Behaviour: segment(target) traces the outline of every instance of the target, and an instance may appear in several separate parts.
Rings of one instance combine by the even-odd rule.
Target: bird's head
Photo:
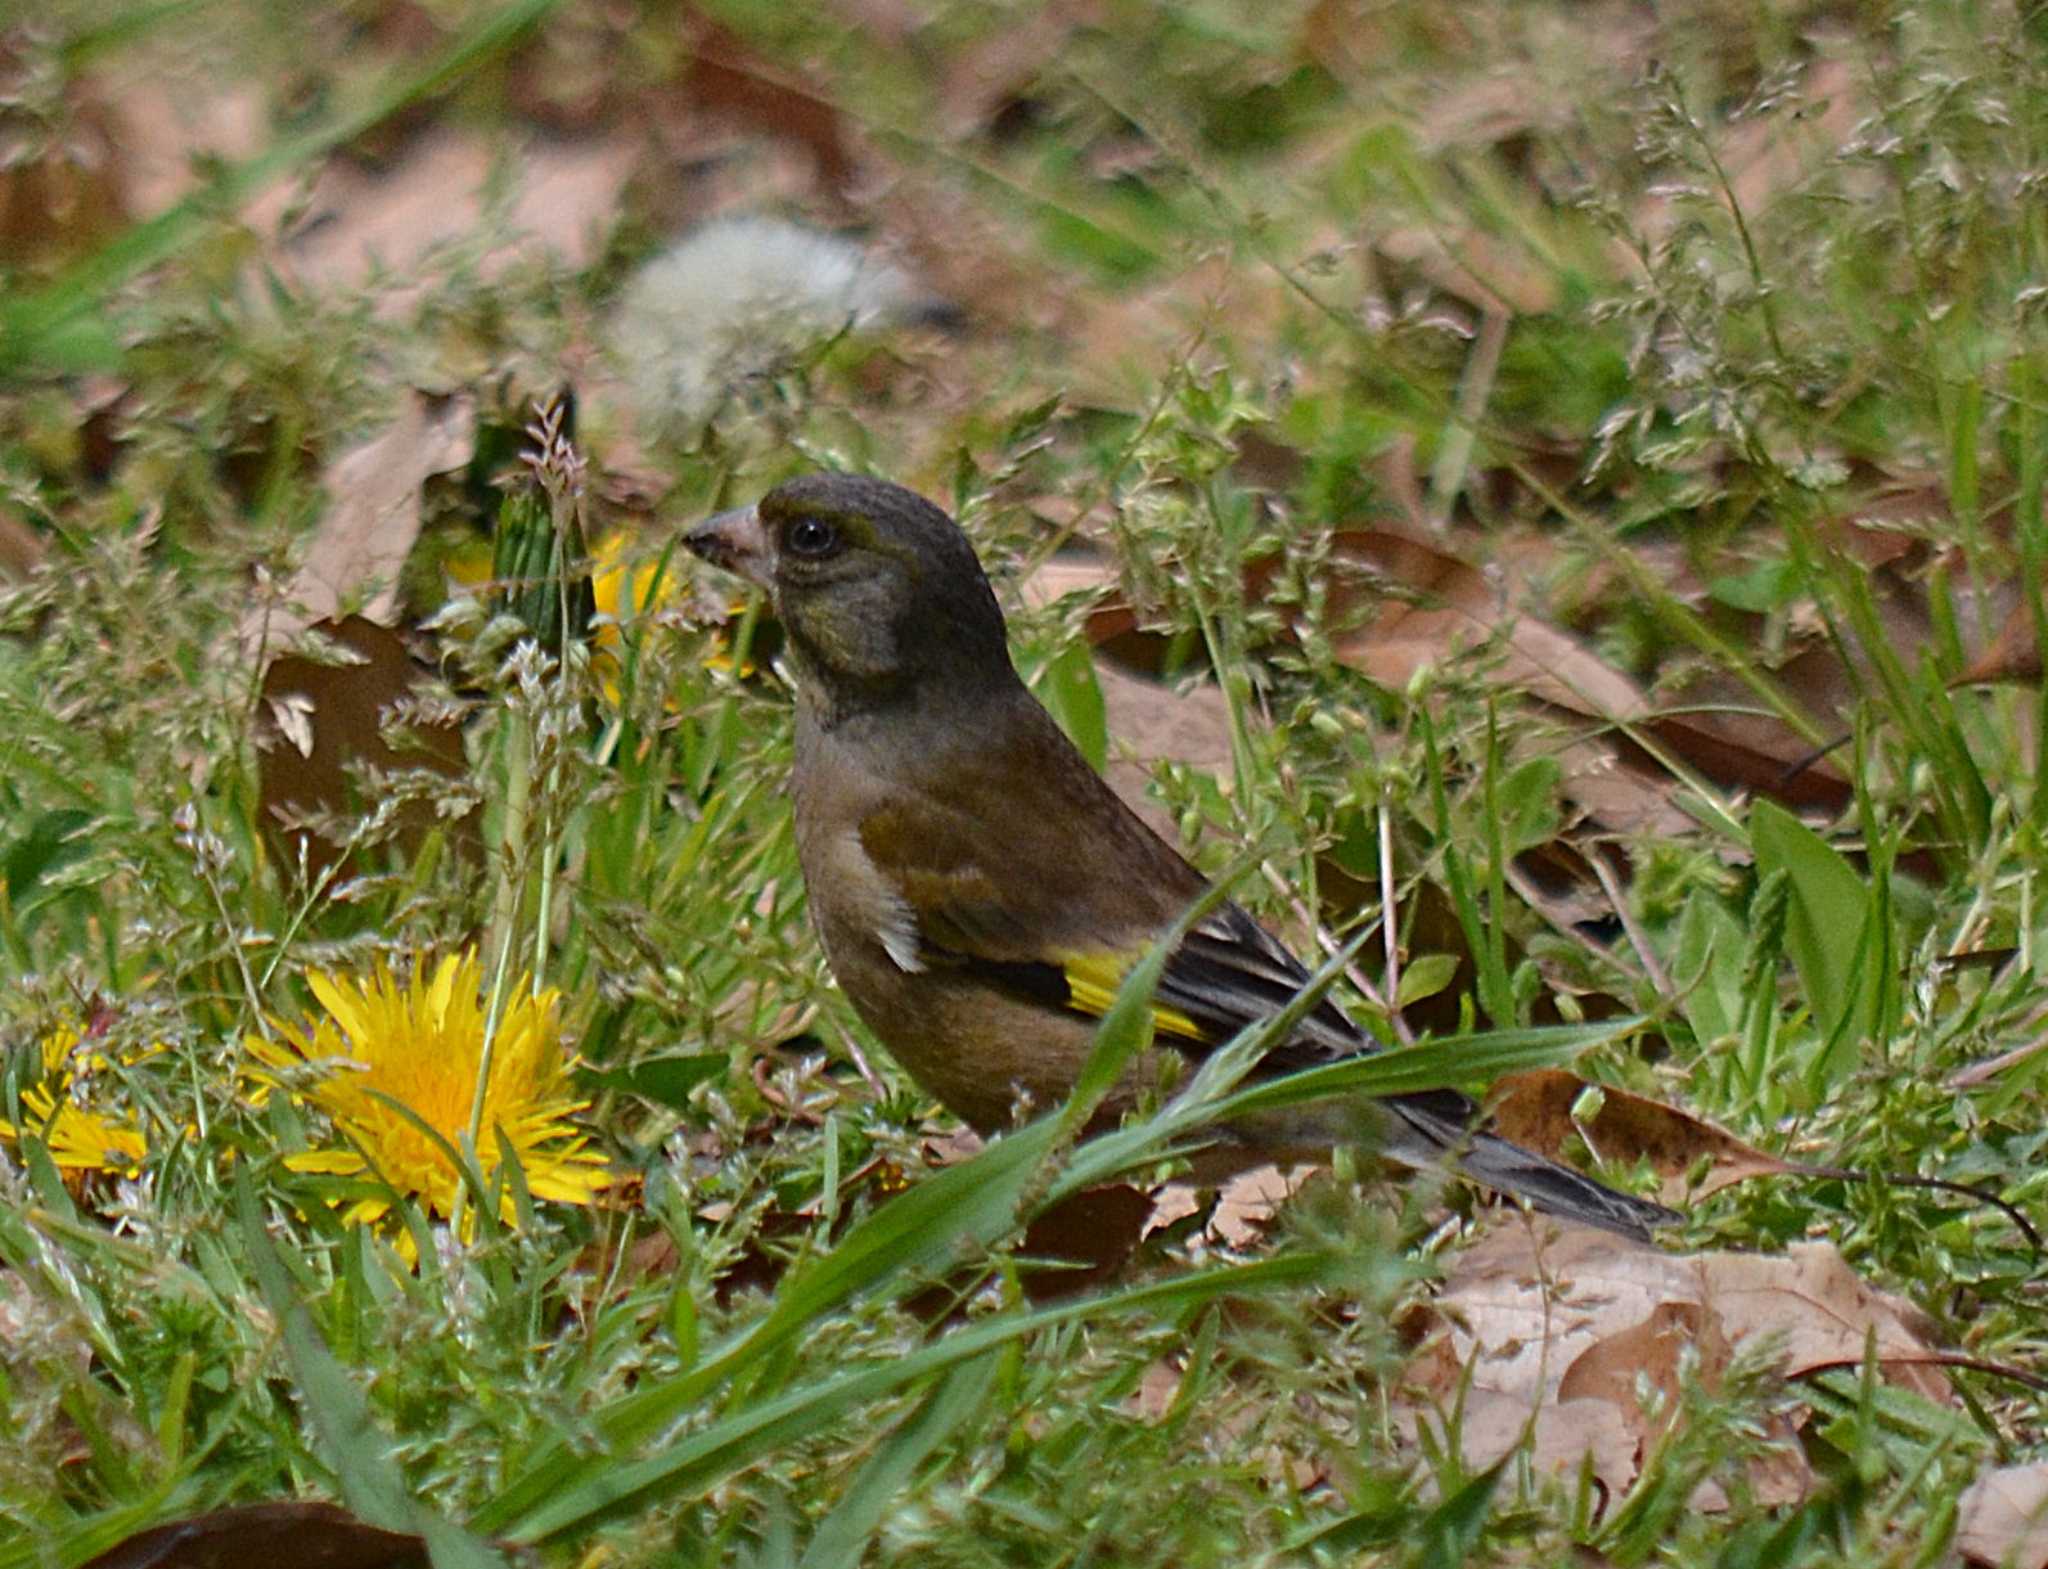
[[[714,516],[685,537],[686,546],[703,558],[767,590],[797,658],[799,673],[835,711],[849,711],[899,699],[934,673],[948,690],[970,693],[986,681],[1014,681],[1000,609],[967,537],[946,513],[906,488],[864,476],[821,472],[786,481],[751,506]]]

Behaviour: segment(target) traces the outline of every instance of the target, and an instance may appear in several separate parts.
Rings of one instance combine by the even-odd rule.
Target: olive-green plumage
[[[1205,891],[1202,877],[1114,796],[1025,687],[1010,662],[1002,613],[967,538],[943,511],[901,487],[864,477],[818,473],[784,483],[752,507],[719,516],[687,536],[694,552],[766,588],[788,636],[799,688],[792,790],[798,848],[815,923],[835,976],[877,1038],[929,1092],[982,1131],[1008,1126],[1021,1107],[1049,1108],[1065,1097],[1089,1052],[1098,1016],[1124,970]],[[1635,1237],[1678,1217],[1473,1127],[1477,1111],[1461,1096],[1439,1093],[1311,1106],[1219,1130],[1221,1163],[1326,1156],[1333,1141],[1360,1138],[1407,1165],[1453,1164],[1475,1179],[1552,1212]],[[1251,1021],[1277,1011],[1307,979],[1304,967],[1235,904],[1223,903],[1170,957],[1155,1000],[1156,1045],[1112,1099],[1111,1114]],[[1334,1005],[1325,1001],[1259,1069],[1279,1074],[1373,1047]]]

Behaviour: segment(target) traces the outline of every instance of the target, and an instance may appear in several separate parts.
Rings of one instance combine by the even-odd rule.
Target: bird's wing
[[[1155,938],[1204,893],[1201,876],[1133,817],[1096,818],[1115,842],[1080,846],[1024,877],[1006,875],[996,859],[1015,850],[1012,839],[989,834],[982,820],[940,810],[927,799],[914,810],[889,805],[871,814],[860,827],[861,847],[898,898],[914,948],[895,956],[926,967],[964,967],[1022,999],[1096,1018],[1108,1009],[1125,977]],[[1201,922],[1169,957],[1154,997],[1154,1027],[1161,1040],[1195,1057],[1287,1006],[1310,976],[1300,961],[1235,903],[1225,902]],[[1373,1042],[1326,999],[1260,1065],[1260,1074],[1288,1072],[1372,1047]]]

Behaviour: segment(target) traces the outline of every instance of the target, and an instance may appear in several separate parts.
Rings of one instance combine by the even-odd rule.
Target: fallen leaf
[[[1673,703],[1693,710],[1684,718],[1659,718],[1644,727],[1658,746],[1721,788],[1765,795],[1793,807],[1837,813],[1853,798],[1853,785],[1826,759],[1817,760],[1805,740],[1773,714],[1728,711],[1702,712],[1699,705],[1723,700],[1697,692],[1673,694]],[[1747,703],[1753,699],[1745,692],[1736,702]]]
[[[986,1145],[978,1133],[963,1125],[954,1127],[945,1133],[928,1136],[921,1142],[920,1151],[928,1167],[940,1169],[961,1163],[979,1154]]]
[[[792,141],[807,150],[815,162],[818,183],[827,193],[840,194],[852,184],[857,170],[844,123],[830,90],[793,78],[788,71],[749,49],[737,33],[699,13],[681,93],[693,108],[739,123],[752,133]]]
[[[1079,1291],[1097,1288],[1115,1279],[1143,1237],[1153,1202],[1148,1194],[1124,1183],[1081,1190],[1033,1219],[1026,1228],[1020,1249],[1026,1258],[1044,1261],[1044,1266],[1027,1270],[1021,1279],[1026,1294],[1034,1303],[1064,1299]]]
[[[1925,1315],[1902,1298],[1877,1290],[1855,1274],[1830,1242],[1796,1243],[1781,1257],[1726,1253],[1695,1256],[1705,1300],[1719,1315],[1732,1344],[1762,1335],[1779,1335],[1783,1375],[1795,1378],[1833,1367],[1860,1365],[1865,1353],[1866,1332],[1874,1332],[1875,1356],[1888,1381],[1939,1404],[1953,1404],[1954,1394],[1931,1341],[1935,1329]]]
[[[233,83],[212,72],[201,81],[186,81],[179,72],[135,73],[123,81],[121,93],[113,105],[115,138],[121,150],[121,180],[128,208],[137,219],[155,216],[201,187],[203,170],[211,164],[232,163],[257,156],[271,135],[267,95],[254,83]]]
[[[1156,1423],[1163,1419],[1172,1406],[1183,1381],[1184,1370],[1171,1359],[1162,1357],[1147,1365],[1136,1388],[1123,1400],[1121,1408],[1126,1415],[1143,1422]]]
[[[997,126],[1005,110],[1027,101],[1045,70],[1057,67],[1077,28],[1100,24],[1100,6],[1085,0],[1053,0],[1020,10],[1003,26],[949,53],[935,95],[941,134],[948,145],[958,145]]]
[[[1569,634],[1515,609],[1510,600],[1510,585],[1429,544],[1382,529],[1341,533],[1334,543],[1328,616],[1331,627],[1342,626],[1348,612],[1353,624],[1332,636],[1338,658],[1389,688],[1403,689],[1424,667],[1497,644],[1505,657],[1497,679],[1565,710],[1599,720],[1640,720],[1650,716],[1650,704],[1634,682]]]
[[[120,171],[120,148],[107,98],[81,72],[54,70],[56,56],[43,57],[29,34],[10,28],[0,38],[0,168],[0,262],[9,267],[51,265],[78,257],[116,233],[128,217]],[[46,134],[50,124],[63,126],[62,135]],[[57,100],[45,106],[41,100],[54,91]]]
[[[2048,1462],[1995,1468],[1973,1482],[1960,1499],[1954,1545],[1968,1562],[2005,1569],[2048,1569]]]
[[[392,707],[413,694],[424,673],[398,632],[358,616],[315,628],[332,647],[332,658],[316,659],[292,651],[273,658],[265,672],[257,732],[260,819],[288,867],[304,858],[310,872],[317,874],[338,860],[340,848],[307,825],[312,819],[364,808],[362,770],[431,767],[454,779],[467,767],[456,711],[449,709],[440,723],[414,723],[410,733],[418,744],[401,750],[385,738],[384,722]],[[415,847],[441,818],[434,802],[412,799],[398,809],[400,841]]]
[[[283,1555],[305,1569],[397,1569],[401,1566],[423,1566],[429,1561],[424,1538],[370,1526],[340,1507],[325,1502],[292,1500],[223,1509],[143,1530],[89,1561],[84,1569],[268,1569]]]
[[[1095,670],[1103,698],[1111,755],[1103,777],[1130,808],[1169,844],[1179,843],[1179,826],[1149,793],[1154,766],[1163,761],[1179,762],[1197,770],[1227,777],[1232,765],[1228,701],[1218,686],[1206,681],[1181,690],[1139,679],[1098,659]]]
[[[1952,686],[2005,683],[2032,684],[2043,679],[2043,662],[2032,609],[2023,603],[2014,609],[1983,653],[1951,682]]]
[[[1142,1229],[1144,1237],[1171,1227],[1180,1221],[1200,1213],[1203,1207],[1201,1190],[1192,1182],[1174,1181],[1161,1184],[1152,1194],[1152,1206]]]
[[[0,580],[21,580],[29,577],[44,558],[45,552],[42,537],[31,528],[29,524],[11,512],[0,512]]]
[[[1285,1170],[1273,1165],[1261,1165],[1236,1174],[1222,1185],[1206,1227],[1209,1233],[1228,1246],[1245,1249],[1261,1242],[1280,1206],[1322,1168],[1313,1165],[1295,1166]]]
[[[1745,116],[1726,127],[1723,167],[1729,171],[1732,198],[1741,211],[1755,218],[1774,202],[1799,190],[1812,172],[1832,162],[1838,149],[1875,108],[1866,94],[1867,71],[1857,59],[1840,57],[1815,59],[1800,89],[1801,109],[1797,114]]]
[[[1944,1404],[1953,1398],[1915,1309],[1861,1282],[1829,1244],[1800,1244],[1776,1259],[1720,1252],[1677,1257],[1586,1229],[1538,1222],[1500,1230],[1458,1258],[1432,1311],[1435,1324],[1410,1362],[1399,1420],[1412,1433],[1426,1412],[1447,1413],[1464,1398],[1459,1440],[1467,1468],[1481,1469],[1516,1449],[1532,1431],[1532,1459],[1540,1469],[1568,1476],[1586,1459],[1612,1497],[1632,1485],[1663,1424],[1675,1419],[1687,1360],[1710,1389],[1739,1351],[1769,1338],[1784,1378],[1861,1362],[1868,1334],[1886,1379]],[[1760,1503],[1784,1503],[1801,1496],[1810,1477],[1790,1427],[1780,1431],[1777,1459],[1753,1468],[1748,1483]],[[1694,1496],[1695,1507],[1714,1507],[1724,1500],[1717,1486]],[[1636,1394],[1640,1386],[1663,1398],[1647,1410]]]
[[[1715,1125],[1642,1096],[1608,1086],[1598,1086],[1601,1104],[1591,1120],[1574,1116],[1574,1109],[1591,1085],[1565,1070],[1543,1069],[1504,1076],[1489,1102],[1490,1127],[1503,1138],[1556,1159],[1576,1133],[1601,1160],[1625,1166],[1646,1162],[1661,1178],[1661,1196],[1667,1200],[1704,1196],[1754,1176],[1811,1173],[1820,1170],[1778,1158],[1749,1145]],[[1687,1179],[1701,1160],[1708,1162],[1707,1172],[1694,1184]]]
[[[315,623],[354,614],[389,626],[396,611],[398,575],[419,534],[423,485],[428,478],[468,463],[474,447],[474,401],[467,395],[440,397],[415,391],[402,396],[397,416],[389,426],[333,461],[322,480],[330,502],[300,568],[283,594],[284,608],[267,605],[244,620],[244,644],[257,655]]]
[[[282,250],[290,270],[303,284],[340,289],[360,289],[378,270],[406,274],[435,247],[467,239],[485,221],[492,176],[504,153],[498,140],[482,132],[438,126],[409,143],[401,159],[389,168],[370,168],[339,158],[324,165]],[[533,138],[518,154],[519,179],[503,219],[509,240],[476,261],[478,277],[488,281],[516,262],[547,252],[572,269],[589,263],[644,152],[644,139],[635,131],[598,138]],[[393,312],[414,296],[404,291],[380,301],[380,309]],[[268,206],[253,207],[250,220],[261,229],[274,220]]]

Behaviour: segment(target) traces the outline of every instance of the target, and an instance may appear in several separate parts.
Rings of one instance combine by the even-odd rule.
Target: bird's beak
[[[755,507],[750,506],[716,514],[685,536],[683,543],[695,554],[714,565],[734,573],[765,589],[772,588],[772,564],[769,540]]]

